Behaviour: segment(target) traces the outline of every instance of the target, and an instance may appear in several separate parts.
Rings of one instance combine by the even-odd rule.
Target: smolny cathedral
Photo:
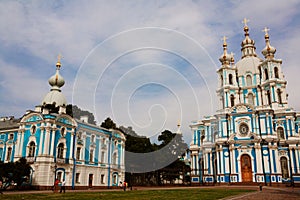
[[[300,152],[299,148],[300,138],[299,134],[300,114],[296,112],[287,104],[286,83],[282,69],[282,60],[274,58],[276,50],[270,43],[268,32],[265,28],[265,47],[262,51],[263,59],[256,54],[255,42],[249,36],[249,29],[245,20],[244,32],[245,37],[241,44],[241,59],[235,63],[233,55],[227,52],[226,38],[224,38],[223,53],[220,58],[221,66],[217,71],[218,81],[217,95],[219,102],[219,109],[215,114],[189,124],[193,131],[193,139],[190,145],[191,175],[191,183],[260,183],[268,185],[287,183],[300,183]],[[65,82],[60,73],[61,64],[59,59],[56,65],[56,73],[49,79],[50,91],[34,110],[28,110],[19,120],[12,117],[1,117],[0,122],[0,160],[4,162],[13,162],[22,157],[26,158],[31,166],[30,184],[39,189],[45,189],[52,186],[56,178],[60,180],[65,179],[67,187],[78,188],[95,188],[117,186],[118,182],[125,180],[125,137],[119,130],[108,130],[95,125],[89,124],[87,118],[76,119],[65,113],[67,102],[61,90]]]
[[[48,81],[51,87],[50,92],[46,94],[40,104],[35,107],[35,110],[28,110],[19,120],[12,117],[2,117],[0,120],[0,160],[4,162],[14,162],[24,157],[31,166],[31,174],[28,178],[29,184],[38,189],[47,189],[53,186],[55,179],[60,181],[65,180],[67,187],[75,189],[94,188],[117,186],[119,182],[125,180],[125,161],[124,157],[125,149],[125,137],[119,130],[108,130],[89,123],[86,115],[79,119],[75,119],[66,113],[67,102],[60,88],[65,84],[64,78],[60,74],[61,63],[59,59],[56,65],[56,72]]]
[[[217,71],[218,81],[217,95],[219,103],[219,108],[214,115],[205,117],[201,120],[192,122],[190,126],[193,132],[193,139],[190,145],[191,158],[192,182],[200,184],[212,183],[229,184],[241,184],[245,183],[252,184],[272,185],[293,184],[300,183],[300,128],[300,113],[296,112],[288,105],[286,89],[287,82],[284,77],[282,66],[282,60],[275,58],[276,49],[271,46],[267,27],[265,31],[265,47],[262,51],[263,59],[257,54],[254,40],[249,37],[249,28],[245,19],[244,33],[245,37],[241,44],[241,59],[235,63],[233,55],[227,52],[226,38],[224,36],[223,53],[220,58],[221,66]]]

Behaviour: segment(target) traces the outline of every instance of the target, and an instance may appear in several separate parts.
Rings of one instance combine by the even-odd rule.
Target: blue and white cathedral
[[[300,113],[294,111],[288,104],[286,90],[287,81],[285,80],[282,68],[282,60],[275,58],[276,49],[270,44],[268,29],[265,27],[265,47],[262,51],[263,58],[259,57],[256,52],[255,42],[250,37],[246,18],[244,27],[245,37],[241,44],[241,59],[235,63],[233,55],[227,52],[226,38],[224,36],[223,53],[220,58],[221,66],[217,71],[218,79],[217,95],[219,102],[219,108],[214,115],[205,117],[201,120],[192,122],[190,126],[193,132],[193,139],[190,145],[192,176],[192,183],[218,183],[222,184],[239,183],[253,183],[269,185],[300,183],[300,137],[299,133],[300,119]]]
[[[29,182],[35,189],[44,189],[52,187],[55,179],[65,180],[68,188],[78,189],[117,186],[119,182],[125,180],[125,137],[119,130],[108,130],[89,123],[86,115],[79,119],[73,118],[66,113],[67,102],[61,90],[65,82],[60,73],[61,64],[59,59],[56,66],[56,73],[48,80],[51,88],[42,101],[34,110],[27,111],[22,118],[16,119],[13,117],[4,117],[0,118],[0,160],[3,162],[14,162],[18,160],[22,157],[27,159],[31,166],[31,174],[29,178]]]

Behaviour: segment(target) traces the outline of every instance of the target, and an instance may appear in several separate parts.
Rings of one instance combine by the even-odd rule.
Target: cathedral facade
[[[45,96],[40,105],[36,106],[35,110],[30,110],[25,113],[22,118],[18,119],[11,117],[2,117],[0,120],[0,160],[3,162],[14,162],[24,157],[31,166],[31,174],[28,181],[32,186],[38,189],[44,189],[52,187],[56,178],[60,181],[66,180],[66,186],[73,189],[82,188],[96,188],[117,186],[119,182],[125,180],[125,161],[124,157],[125,149],[125,137],[119,130],[108,130],[92,124],[88,124],[88,119],[85,115],[80,119],[76,119],[65,113],[67,103],[61,89],[65,82],[60,73],[61,64],[59,60],[56,65],[56,73],[48,80],[51,87],[50,92]]]
[[[288,104],[286,89],[287,82],[282,69],[282,60],[274,58],[276,50],[270,43],[268,29],[265,28],[265,47],[262,51],[263,59],[256,54],[255,42],[249,37],[249,28],[245,19],[244,33],[245,37],[241,44],[241,59],[235,63],[233,55],[227,52],[226,38],[224,36],[223,53],[220,58],[221,66],[217,71],[218,81],[217,95],[219,103],[219,108],[215,115],[205,117],[201,120],[190,123],[193,133],[193,139],[190,145],[192,176],[192,183],[227,183],[253,183],[269,185],[292,184],[300,184],[300,137],[299,133],[300,113],[294,111]]]

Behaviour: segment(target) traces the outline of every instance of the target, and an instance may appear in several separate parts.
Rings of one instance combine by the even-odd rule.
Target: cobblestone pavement
[[[262,191],[258,191],[253,193],[250,193],[242,195],[226,198],[222,199],[225,200],[240,200],[238,199],[247,200],[300,200],[300,188],[286,188],[268,187],[264,187]]]

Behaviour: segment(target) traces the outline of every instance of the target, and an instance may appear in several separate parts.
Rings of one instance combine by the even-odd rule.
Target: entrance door
[[[89,174],[89,188],[92,188],[93,184],[93,174]]]
[[[241,168],[242,178],[242,182],[252,182],[252,171],[251,160],[250,156],[245,154],[241,156]]]

